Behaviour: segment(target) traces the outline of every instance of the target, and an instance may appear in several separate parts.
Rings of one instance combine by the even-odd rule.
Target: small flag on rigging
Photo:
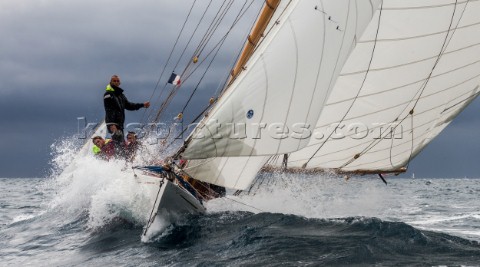
[[[180,75],[178,75],[173,72],[172,73],[168,81],[168,83],[175,85],[179,85],[181,84]]]

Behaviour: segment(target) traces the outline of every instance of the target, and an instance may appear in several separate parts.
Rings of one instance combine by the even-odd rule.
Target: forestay
[[[389,0],[384,2],[381,10],[375,16],[345,66],[331,94],[316,126],[316,131],[307,147],[290,155],[288,165],[293,168],[315,168],[365,172],[399,171],[450,123],[452,119],[478,96],[480,81],[480,1],[428,0]]]
[[[187,159],[200,159],[218,157],[225,157],[271,155],[296,151],[307,145],[309,141],[304,125],[313,125],[317,122],[327,96],[351,51],[356,44],[356,38],[361,35],[371,19],[380,2],[372,0],[352,1],[343,0],[327,1],[305,0],[282,1],[276,12],[275,18],[267,29],[265,36],[244,69],[222,96],[217,104],[202,121],[187,141],[187,146],[182,156]]]

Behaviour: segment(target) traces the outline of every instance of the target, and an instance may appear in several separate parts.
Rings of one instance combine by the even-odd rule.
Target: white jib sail
[[[480,1],[430,0],[385,0],[382,7],[370,24],[345,66],[330,96],[317,124],[315,133],[307,147],[290,155],[288,166],[293,167],[305,168],[337,169],[344,171],[395,171],[404,166],[447,126],[452,119],[479,95],[480,73]]]
[[[246,189],[253,181],[259,171],[269,158],[268,156],[258,156],[256,157],[231,157],[215,158],[189,161],[183,169],[186,173],[198,180],[222,186],[233,189],[242,190]]]
[[[285,9],[278,8],[275,14],[280,14],[267,30],[266,35],[246,65],[244,70],[226,91],[217,104],[201,122],[188,140],[188,145],[182,156],[187,159],[200,159],[218,157],[253,156],[281,154],[296,151],[307,145],[310,136],[306,135],[317,122],[327,96],[350,53],[356,44],[356,38],[361,35],[371,19],[381,0],[331,0],[327,1],[309,0],[281,1]]]

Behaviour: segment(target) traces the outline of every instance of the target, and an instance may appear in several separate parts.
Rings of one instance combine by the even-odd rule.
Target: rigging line
[[[222,95],[228,86],[228,83],[230,79],[230,74],[236,63],[239,59],[243,51],[245,45],[243,44],[239,49],[238,53],[237,53],[236,57],[232,58],[232,62],[230,64],[230,70],[226,76],[226,77],[223,83],[220,83],[215,92],[214,94],[218,99]],[[243,40],[247,40],[248,37],[250,33],[250,31],[251,30],[247,31],[242,39]],[[263,7],[263,4],[258,11],[256,17],[258,18],[260,15],[262,11]],[[253,29],[254,26],[256,21],[254,20],[253,20],[251,25],[247,28],[249,29]],[[255,1],[253,0],[252,1],[247,9],[249,9],[253,3]]]
[[[188,126],[184,128],[181,133],[176,136],[173,141],[172,141],[166,146],[164,150],[166,150],[176,141],[174,140],[180,139],[183,134],[188,130]],[[210,105],[209,105],[195,118],[194,118],[190,124],[190,125],[194,123],[209,109]]]
[[[151,212],[149,218],[149,220],[145,228],[144,229],[143,235],[145,235],[148,230],[149,226],[150,227],[154,220],[154,218],[156,215],[154,212],[161,190],[164,183],[165,178],[162,178],[161,182],[160,180],[159,188],[157,192],[157,193],[154,204],[153,204]],[[153,215],[155,216],[152,216]]]
[[[380,71],[390,70],[397,69],[395,68],[407,67],[411,65],[414,65],[418,63],[423,63],[429,61],[438,57],[438,55],[433,55],[435,56],[429,56],[425,58],[421,58],[417,60],[411,61],[404,63],[393,65],[388,66],[379,68],[375,68],[370,70],[371,72],[375,71],[382,72]],[[480,43],[473,43],[473,44],[466,46],[453,50],[448,51],[443,53],[444,55],[448,55],[456,53],[473,48],[477,48],[480,44]],[[341,73],[340,76],[343,77],[350,76],[363,73],[366,72],[363,70],[358,70],[360,71],[356,71],[347,73]],[[335,102],[333,103],[337,103],[342,102],[348,100],[347,98],[346,100]],[[362,95],[362,97],[370,96],[368,94],[366,95]],[[480,21],[479,24],[480,26]]]
[[[388,126],[390,124],[380,124],[380,125],[364,130],[350,134],[345,135],[345,137],[349,137],[354,136],[358,133],[359,134],[367,132],[370,130],[373,130],[381,128],[386,125]],[[422,111],[423,112],[416,113],[417,116],[424,114],[427,112],[431,111],[440,107],[445,106],[445,104],[439,104],[441,105],[434,106],[430,109]],[[364,117],[370,115],[375,114],[377,113],[372,112],[370,113],[366,113],[361,116],[358,116],[349,118],[349,120],[356,118]],[[462,97],[466,94],[470,93],[470,91],[468,91],[453,99],[454,100]],[[461,104],[473,96],[471,96],[466,99],[464,99],[459,103],[456,104]],[[422,98],[424,98],[429,97],[438,93],[439,92],[435,93],[434,93],[427,96],[422,96]],[[376,112],[380,112],[388,110],[389,108],[384,108],[386,109],[379,110]],[[308,145],[304,148],[312,147],[318,144],[314,144],[312,145]],[[391,106],[390,108],[394,108],[399,106],[401,105]],[[332,125],[336,123],[341,123],[339,122],[332,122],[331,126]],[[410,103],[408,101],[406,102],[400,104]],[[324,127],[329,125],[325,125],[321,127]],[[443,111],[442,112],[442,113],[446,111],[447,109]],[[441,90],[445,92],[445,89]],[[369,141],[365,142],[369,144]],[[429,121],[428,123],[432,122],[433,121]],[[365,144],[364,142],[360,145]],[[315,128],[317,129],[321,128],[320,126],[319,128]],[[452,87],[450,88],[454,88],[456,87]],[[338,151],[339,152],[343,150]],[[390,125],[392,124],[391,122]],[[424,125],[419,125],[422,126]]]
[[[220,16],[215,23],[207,37],[202,45],[202,46],[198,52],[197,51],[198,55],[201,55],[206,47],[208,43],[211,39],[219,26],[232,6],[233,6],[234,1],[232,0],[230,0],[230,1],[222,12]],[[245,1],[244,6],[246,2],[247,1]]]
[[[194,0],[194,1],[185,20],[181,29],[171,50],[167,60],[159,77],[156,84],[151,96],[150,96],[149,100],[151,100],[153,97],[157,89],[161,79],[162,78],[165,71],[172,56],[176,46],[179,40],[188,21],[192,11],[194,7],[197,0]],[[145,110],[143,115],[142,116],[142,121],[143,121],[145,114],[147,110]],[[164,88],[162,91],[159,98],[160,98],[163,93]]]
[[[184,80],[188,80],[188,79],[207,59],[215,50],[220,44],[224,42],[224,41],[228,36],[233,28],[251,7],[253,3],[253,0],[252,1],[245,10],[242,9],[244,9],[247,2],[248,1],[246,1],[237,15],[232,25],[227,32],[219,41],[210,51],[204,58],[194,69],[194,70],[189,73],[184,79]],[[198,56],[200,54],[197,54],[198,52],[193,53]],[[187,73],[187,69],[185,69],[184,73]],[[207,42],[212,38],[210,37]],[[216,27],[215,30],[217,29]],[[202,52],[203,54],[203,49]],[[183,73],[182,76],[184,75]]]
[[[192,99],[193,97],[207,73],[222,47],[226,39],[227,38],[224,38],[213,56],[212,59],[207,67],[204,72],[190,96],[183,108],[182,110],[182,114],[183,113]],[[244,9],[247,2],[246,0],[242,8],[237,16],[236,20],[233,22],[235,23],[243,10]]]
[[[161,100],[162,96],[166,89],[168,85],[168,81],[166,82],[165,83],[162,88],[161,94],[157,97],[155,101],[155,105],[153,106],[157,106],[157,105]],[[150,112],[149,119],[151,122],[150,118],[155,114],[153,113],[157,112],[158,115],[159,110],[155,111],[155,110],[152,109]],[[152,120],[155,121],[156,121],[156,119]]]
[[[251,7],[253,3],[253,0],[252,1],[248,6],[245,11],[244,10],[242,14],[237,15],[237,18],[232,25],[229,30],[221,40],[215,46],[210,52],[207,56],[206,58],[210,57],[209,56],[219,44],[223,43],[224,39],[225,39],[236,24],[245,14]],[[193,120],[196,121],[208,110],[210,106],[208,106]],[[285,8],[280,15],[281,16],[282,16],[287,8],[292,2],[292,0],[290,0]],[[221,93],[222,94],[227,87],[226,84],[228,81],[228,77],[227,77],[224,88]],[[178,138],[185,133],[185,131],[189,128],[185,128],[180,134],[177,138]],[[269,29],[269,30],[267,34],[274,28],[275,24]],[[260,9],[257,15],[261,13],[262,9]],[[198,65],[197,67],[190,75],[198,69]],[[218,99],[219,98],[217,98],[214,103],[211,104],[217,103]],[[172,142],[166,147],[168,147],[174,143]],[[205,59],[199,64],[201,64],[207,59]],[[187,79],[191,76],[188,76],[184,79]],[[241,50],[239,54],[237,58],[240,56]]]
[[[196,180],[195,187],[192,185],[193,184],[185,179],[184,178],[185,182],[186,182],[196,190],[200,196],[205,199],[206,197],[213,196],[218,198],[219,196],[220,198],[220,193],[217,192],[212,189],[209,185],[207,186],[208,183],[202,181]],[[176,164],[174,165],[178,168],[179,172],[191,179],[195,179],[187,173],[181,168]],[[205,191],[206,189],[205,195],[198,190],[197,189],[196,187],[202,187]]]
[[[214,47],[205,58],[190,74],[191,75],[195,72],[198,68],[210,55],[210,54],[214,52],[216,47],[223,43],[223,42],[228,36],[231,31],[234,27],[241,19],[251,7],[254,2],[253,0],[252,1],[248,6],[242,13],[242,9],[236,19],[228,31],[223,37]],[[215,100],[215,102],[205,108],[194,120],[195,121],[196,121],[209,109],[211,105],[215,103],[218,100]],[[185,128],[177,138],[178,138],[185,133],[185,131],[189,128]],[[167,147],[167,148],[171,145],[173,144],[173,140]],[[187,76],[184,81],[188,79],[190,76]],[[290,1],[287,6],[292,2]],[[245,2],[244,7],[246,3],[247,2]],[[261,8],[260,11],[258,12],[261,12]],[[228,77],[227,80],[228,82]]]
[[[338,152],[344,152],[350,149],[364,145],[369,143],[371,141],[366,141],[368,142],[361,143],[356,145],[352,147],[348,147],[334,152],[330,152],[325,154],[322,154],[322,156],[326,156],[334,154]],[[417,117],[421,115],[443,106],[445,106],[445,104],[442,104],[435,106],[430,109],[425,110],[416,114]],[[380,125],[370,128],[370,130],[381,129],[383,126],[387,125],[391,125],[392,123],[388,124]],[[418,125],[417,128],[422,127],[434,121],[435,120],[430,120],[432,121],[427,121],[426,123]],[[460,98],[465,96],[463,95],[470,93],[470,91],[468,91],[453,99],[454,100]],[[466,99],[462,100],[462,102],[456,104],[460,104],[464,102],[469,100],[470,96]],[[318,144],[314,144],[312,145],[307,145],[305,148],[316,146]],[[349,135],[345,135],[345,137],[348,137],[353,136],[357,133],[353,133]],[[431,96],[438,93],[435,93],[428,95]],[[361,131],[358,133],[362,133],[367,131]],[[442,113],[448,110],[448,109],[442,111]],[[477,95],[475,95],[471,97],[475,97]],[[301,160],[297,160],[296,162],[300,161]],[[428,96],[422,96],[424,97],[422,98],[426,97]],[[454,88],[456,87],[452,87],[450,88]],[[368,114],[372,114],[374,113],[370,113]],[[386,110],[388,109],[383,109]]]
[[[409,158],[405,167],[408,169],[409,163],[410,163],[414,148],[414,143],[415,139],[414,134],[414,119],[413,114],[411,114],[410,118],[411,126],[410,124],[411,141],[411,145]],[[396,127],[391,129],[390,128],[391,138],[391,142],[389,152],[389,159],[391,166],[391,167],[395,167],[392,160],[393,149],[394,147],[395,133]]]
[[[434,69],[438,63],[446,50],[458,28],[459,24],[463,17],[470,0],[467,1],[460,17],[456,24],[452,34],[447,43],[446,39],[448,39],[449,33],[453,24],[453,22],[457,8],[458,0],[456,0],[456,1],[450,24],[449,29],[447,33],[444,45],[443,45],[441,54],[439,56],[435,66],[434,65]],[[414,145],[414,124],[413,122],[414,118],[413,113],[409,113],[411,114],[411,125],[412,141],[410,154],[407,163],[407,167],[406,165],[407,169],[409,165],[413,155]],[[414,108],[415,108],[419,101],[421,96],[427,85],[428,84],[426,84],[420,95],[417,99],[415,103]],[[433,73],[433,68],[432,71],[429,76],[429,80]]]
[[[237,14],[237,18],[229,29],[227,33],[223,36],[221,40],[217,43],[204,60],[203,59],[192,72],[188,76],[183,79],[183,83],[185,83],[188,79],[207,59],[215,50],[219,45],[223,44],[223,41],[227,38],[231,31],[238,22],[245,14],[248,9],[248,8],[238,15]],[[162,104],[161,108],[158,112],[156,118],[155,116],[155,121],[158,121],[162,113],[169,104],[171,100],[176,93],[180,87],[178,86],[174,86],[170,92],[169,96],[167,98]],[[251,5],[250,3],[249,8]]]
[[[453,22],[457,9],[457,4],[455,4],[452,14],[449,26],[449,30],[448,30],[443,43],[439,54],[428,76],[425,80],[423,84],[419,94],[418,97],[416,97],[412,110],[414,110],[418,103],[430,80],[433,75],[433,73],[441,59],[448,46],[448,45],[453,37],[464,13],[462,13],[462,15],[458,21],[456,27],[453,32],[451,36],[450,36],[450,31],[452,30]],[[465,11],[468,4],[469,3],[467,3],[463,12]],[[404,112],[407,108],[408,104],[403,111],[400,114]],[[456,0],[456,3],[458,3],[458,0]]]
[[[447,111],[459,105],[461,105],[466,104],[464,103],[470,101],[470,99],[476,98],[479,94],[479,92],[478,92],[476,93],[475,93],[467,97],[467,98],[460,101],[449,107],[444,109],[441,113],[442,114]],[[473,90],[478,89],[478,85],[477,87]]]
[[[340,161],[343,162],[351,158],[350,156],[346,158],[342,158],[328,161],[321,162],[324,164],[327,164]],[[423,138],[429,134],[429,132],[425,132],[415,137],[414,140],[415,141]],[[370,142],[366,142],[359,145],[358,145],[344,149],[339,150],[338,152],[343,152],[368,143]],[[329,159],[332,158],[329,156],[336,153],[334,152],[330,152],[317,157],[315,158],[321,157],[325,157]],[[397,144],[393,146],[396,148],[400,148],[405,144],[409,143],[411,141],[405,141],[407,142],[397,143]],[[390,148],[382,148],[371,153],[376,153],[388,150]],[[417,127],[421,127],[429,124],[436,120],[431,120]],[[409,149],[402,151],[392,156],[394,156],[395,157],[405,152],[409,151]],[[387,160],[388,158],[387,156],[386,158],[382,158],[381,160],[370,162],[371,163],[379,162],[380,161]],[[298,159],[300,160],[291,161],[291,163],[299,162],[303,160],[302,159]],[[359,166],[363,165],[362,163],[361,165],[357,165]]]
[[[414,124],[414,120],[413,113],[411,117],[410,115],[411,121],[411,148],[409,158],[405,167],[408,169],[410,163],[412,158],[414,147],[414,129],[415,131]],[[391,149],[390,151],[392,151]],[[393,141],[393,138],[392,139]]]
[[[425,6],[419,6],[417,7],[413,6],[405,7],[393,7],[387,8],[384,10],[412,10],[425,9],[429,9],[445,7],[453,5],[457,5],[454,3],[448,3],[446,4],[431,5]],[[458,2],[458,5],[470,2],[470,1],[475,2],[480,0],[465,0],[467,1]]]
[[[336,151],[323,154],[319,156],[318,155],[314,158],[324,157],[331,158],[330,156],[335,154],[338,152],[344,152],[364,145],[369,143],[371,142],[367,141],[358,145],[352,146]],[[351,158],[349,155],[347,158],[341,158],[341,159],[324,162],[322,163],[327,163],[341,161],[345,161]],[[414,140],[420,139],[425,135],[429,133],[427,132],[426,132],[421,135],[417,136]],[[409,141],[401,143],[397,143],[394,147],[399,147],[406,143],[410,142]],[[294,163],[303,161],[305,159],[297,159],[299,160],[290,161],[290,163]],[[424,126],[434,121],[428,121],[428,122],[421,125],[419,127]],[[375,152],[379,152],[387,150],[387,148],[383,148],[385,149],[376,150]]]
[[[173,86],[168,96],[161,105],[161,107],[157,113],[156,117],[155,117],[154,121],[158,121],[161,115],[165,109],[169,104],[169,103],[175,94],[175,91],[179,89],[179,86]],[[187,66],[181,74],[180,76],[182,77],[187,69],[188,69],[192,62],[192,61],[189,60],[189,62],[187,65]],[[164,89],[161,91],[163,92],[167,86],[168,85],[168,81],[166,84],[165,82]],[[181,59],[181,56],[177,63],[175,67],[176,68]],[[157,101],[160,101],[161,95],[160,95]],[[215,17],[215,19],[218,15],[220,11],[219,11]],[[183,79],[183,83],[187,80]],[[188,45],[184,48],[186,49],[188,46]],[[223,3],[221,8],[222,8],[224,4]],[[183,54],[182,52],[182,56],[183,58]],[[197,27],[198,29],[198,24]],[[192,36],[191,39],[193,36],[192,34]]]
[[[200,159],[195,161],[200,161],[195,165],[193,165],[192,162],[194,160],[188,160],[187,165],[179,170],[188,174],[187,172],[193,169],[193,170],[199,167],[210,163],[214,161],[217,158],[207,158],[205,159]],[[192,164],[191,166],[189,165]]]
[[[407,36],[395,38],[385,39],[381,39],[377,41],[380,42],[398,42],[402,41],[418,39],[422,39],[427,37],[431,37],[437,35],[441,35],[448,32],[453,30],[451,29],[444,31],[431,32],[419,35]],[[473,22],[475,23],[466,24],[460,27],[455,28],[459,30],[462,29],[466,29],[470,30],[470,28],[480,25],[480,22]],[[373,42],[370,40],[364,40],[359,43],[364,43],[362,44]]]
[[[192,72],[191,72],[184,78],[184,82],[190,78],[195,72],[207,59],[217,48],[220,44],[224,42],[224,41],[228,36],[233,28],[238,22],[245,14],[248,9],[250,8],[251,4],[250,4],[248,8],[244,11],[243,12],[229,29],[227,32],[219,41],[211,50],[203,60],[198,64],[197,65]]]
[[[324,62],[325,48],[326,41],[325,34],[327,31],[327,23],[325,23],[325,15],[323,18],[324,21],[323,26],[323,33],[324,31],[323,37],[324,37],[322,41],[322,48],[320,52],[320,57],[315,81],[314,88],[317,88],[320,79],[319,79]],[[317,90],[313,90],[310,101],[308,107],[308,112],[304,121],[308,121],[310,114],[311,109],[314,102],[315,96]],[[326,14],[323,10],[324,9],[323,2],[323,1],[319,0],[319,4],[322,10],[322,12]],[[299,140],[299,147],[301,143],[301,140]],[[357,32],[357,29],[355,29],[355,32]],[[325,106],[325,103],[323,103],[323,106]],[[317,9],[317,6],[314,8]],[[326,102],[325,99],[324,102]],[[358,13],[357,16],[358,18]]]
[[[476,79],[480,76],[480,74],[478,74],[466,80],[455,84],[449,87],[440,89],[437,89],[437,91],[429,94],[421,96],[421,99],[425,99],[439,94],[444,93],[450,90],[457,90],[456,88],[466,83]],[[386,111],[392,108],[396,108],[405,105],[403,104],[411,103],[411,99],[400,103],[396,105],[380,109],[366,113],[349,117],[348,120],[352,120],[367,116],[376,114],[380,112]],[[340,123],[336,121],[331,121],[333,122],[323,124],[315,127],[314,130],[315,130],[330,126],[335,123]],[[380,92],[376,93],[370,94],[373,95],[381,94],[383,92]],[[422,82],[422,80],[420,81],[409,84],[411,85],[417,83]],[[403,86],[399,87],[397,88],[402,88]],[[389,92],[392,89],[388,89]],[[480,62],[479,60],[477,63]],[[457,96],[455,99],[458,98]],[[361,98],[363,97],[358,97]]]
[[[453,20],[454,20],[458,4],[458,0],[456,2],[451,18],[450,22],[449,29],[442,45],[441,50],[434,65],[431,70],[430,73],[421,87],[421,89],[419,92],[418,97],[414,96],[413,101],[415,98],[414,104],[412,108],[408,114],[403,118],[401,120],[393,129],[394,132],[398,126],[403,123],[403,121],[411,115],[412,117],[415,108],[417,105],[431,78],[436,67],[440,61],[442,57],[443,53],[452,39],[461,20],[467,7],[468,1],[464,9],[451,36],[449,35],[451,28],[452,30]],[[381,142],[385,137],[383,137],[374,141],[361,152],[354,156],[355,157],[348,161],[340,167],[342,168],[348,165],[362,155],[366,153]],[[407,104],[400,114],[401,114],[407,109],[408,105]],[[413,153],[412,149],[409,159],[410,160]],[[392,122],[398,121],[398,116],[397,119]],[[450,40],[448,37],[450,36]]]
[[[239,14],[232,25],[228,31],[222,38],[212,49],[207,55],[204,60],[202,60],[198,66],[183,80],[188,80],[188,79],[200,66],[203,62],[207,60],[207,59],[215,50],[219,45],[221,46],[230,33],[231,31],[245,14],[251,7],[253,3],[253,0],[248,6],[242,14],[241,11],[242,13],[242,9]],[[207,110],[204,110],[200,115],[199,113],[200,116]],[[224,83],[226,84],[228,80],[228,76],[227,78],[227,81]],[[244,5],[245,6],[246,2]],[[243,9],[244,7],[241,8]]]
[[[315,9],[323,14],[323,21],[324,19],[323,28],[323,32],[322,49],[320,52],[320,58],[317,71],[314,88],[317,88],[319,82],[319,78],[321,74],[323,67],[326,41],[327,23],[325,19],[328,15],[328,20],[331,21],[331,16],[324,11],[323,1],[320,0],[319,3],[321,10],[318,9],[318,6],[315,6]],[[310,101],[308,105],[308,111],[304,121],[307,121],[310,115],[311,110],[317,90],[313,90],[312,95],[311,93]],[[348,18],[350,14],[350,7],[347,14],[347,19],[345,27],[346,29],[348,26]],[[337,61],[335,65],[335,70],[337,69],[338,59],[337,57]],[[325,106],[326,99],[324,99],[322,105]],[[343,47],[343,43],[340,47],[340,53]],[[332,78],[331,78],[329,87],[331,86]],[[299,139],[299,147],[301,146],[301,142]],[[358,14],[355,15],[358,21]],[[355,36],[354,43],[357,41]],[[345,33],[342,38],[345,39]],[[334,22],[338,25],[340,23]],[[357,32],[356,28],[354,32]],[[356,20],[356,25],[358,22]],[[341,120],[345,119],[345,117]],[[357,95],[358,96],[359,92]]]
[[[216,99],[220,97],[220,94],[222,94],[226,87],[230,77],[230,71],[227,71],[227,74],[224,80],[219,82],[218,86],[213,95]],[[236,56],[232,58],[231,62],[227,65],[232,67],[229,68],[232,69],[234,65],[238,60],[243,50],[243,46],[241,46]],[[242,39],[242,40],[247,38],[249,33],[248,31]],[[247,8],[247,11],[251,6],[255,0],[253,0]],[[255,22],[256,21],[253,21],[251,26],[249,28],[250,30]],[[258,15],[261,11],[261,8],[259,12],[259,13],[257,13],[257,18],[258,16]]]
[[[262,166],[261,170],[262,169],[266,167],[266,166],[270,165],[274,166],[274,162],[275,164],[277,160],[279,155],[273,155],[269,157]]]
[[[455,16],[457,5],[455,5],[454,10],[451,17],[449,28],[446,32],[447,33],[446,35],[440,51],[432,68],[429,74],[424,80],[421,86],[419,87],[421,88],[419,92],[410,100],[410,104],[416,97],[416,99],[412,108],[413,109],[415,108],[421,97],[428,84],[428,83],[433,76],[433,73],[441,58],[446,50],[446,49],[457,29],[462,17],[463,17],[465,11],[468,4],[469,3],[467,3],[457,24],[451,36],[450,35],[450,31],[452,31],[452,28],[453,20]],[[407,110],[408,106],[407,104],[404,109],[400,112],[400,115]],[[449,35],[450,36],[450,40],[448,40]],[[418,97],[415,96],[418,94]],[[455,1],[458,2],[458,0]],[[398,121],[398,116],[397,119]]]
[[[245,0],[245,1],[237,15],[230,29],[235,26],[238,21],[240,16],[243,16],[242,12],[245,7],[246,3],[247,5],[247,0]],[[187,66],[182,73],[182,76],[189,71],[191,66],[192,66],[192,62],[190,62]],[[211,52],[205,57],[205,59],[200,62],[199,66],[210,56]],[[226,37],[221,39],[220,44],[221,47],[226,39]],[[225,13],[219,20],[219,22],[221,22],[227,13]],[[210,36],[205,44],[206,45],[210,40],[213,35],[212,33],[212,36]],[[197,57],[201,54],[196,54],[199,52],[195,52],[193,55]],[[189,75],[189,76],[194,73],[197,68],[195,68]],[[215,51],[215,50],[218,45],[218,43],[212,50],[212,52]],[[214,30],[215,32],[218,27],[218,24],[213,30]],[[252,2],[246,10],[248,10],[253,2],[253,0],[252,1]],[[230,5],[226,11],[228,11],[231,7],[231,5]],[[230,31],[231,30],[229,30],[227,33],[227,36]],[[215,54],[216,57],[216,54],[218,51]]]
[[[255,207],[251,205],[249,205],[240,201],[233,199],[227,196],[226,196],[222,198],[227,199],[229,200],[245,206],[255,209],[261,212],[265,212],[265,211]]]
[[[263,184],[266,178],[266,175],[261,175],[260,177],[256,178],[257,179],[253,182],[248,190],[245,194],[246,195],[250,195],[254,189],[255,187],[255,192],[253,192],[253,194],[257,194],[256,193]],[[241,192],[240,192],[236,195],[240,195]]]
[[[377,42],[374,42],[368,67],[362,82],[356,95],[352,102],[340,121],[340,122],[335,128],[329,135],[327,138],[312,155],[303,165],[302,168],[306,168],[308,164],[323,147],[326,143],[336,131],[340,125],[344,120],[349,113],[356,101],[359,95],[362,90],[368,76],[369,72],[369,70],[371,67],[375,53]],[[378,39],[381,22],[383,6],[383,0],[382,2],[379,11],[379,15],[377,28],[375,38],[376,41]]]
[[[282,18],[284,14],[292,2],[294,0],[290,0],[286,5],[282,12],[279,14],[278,18],[275,23],[273,23],[271,27],[263,33],[263,36],[252,51],[251,54],[252,55],[254,54],[264,41],[266,38],[280,21],[280,18]],[[225,91],[229,86],[228,85],[232,84],[238,77],[240,73],[238,74],[230,80],[228,84],[222,92],[222,95]],[[258,14],[260,14],[262,10],[263,9],[260,9]],[[273,19],[273,14],[272,17]]]
[[[190,43],[195,35],[197,31],[197,30],[202,22],[202,21],[206,14],[213,0],[210,0],[210,1],[202,15],[197,25],[184,48],[180,56],[173,69],[174,70],[177,68],[179,63],[183,57]]]
[[[170,92],[166,99],[163,101],[160,107],[154,120],[154,122],[158,122],[159,119],[161,115],[167,106],[167,104],[172,97],[173,96],[174,88],[170,91]],[[179,87],[177,86],[172,86],[175,87]]]
[[[208,43],[215,32],[218,26],[228,12],[228,11],[234,3],[233,0],[231,0],[223,10],[223,7],[226,2],[223,2],[223,3],[217,12],[215,16],[210,24],[201,40],[192,56],[199,58],[199,51],[203,45],[206,45]],[[191,60],[187,65],[183,71],[181,75],[183,77],[186,72],[188,71],[192,64]]]
[[[420,93],[416,99],[412,108],[408,115],[401,121],[403,122],[407,117],[411,117],[412,121],[412,135],[413,133],[413,113],[416,107],[428,84],[428,83],[433,75],[433,72],[440,61],[442,57],[444,52],[447,48],[454,35],[459,24],[462,19],[466,9],[469,2],[468,1],[464,8],[462,13],[452,34],[449,39],[450,32],[452,29],[453,22],[457,9],[458,0],[457,0],[454,8],[450,22],[449,28],[441,49],[436,61],[429,75],[422,86]],[[413,134],[412,137],[412,146],[408,160],[408,164],[411,161],[413,153]],[[407,106],[405,108],[400,114],[406,110]],[[399,126],[395,126],[394,130],[395,129]],[[377,144],[380,142],[378,140]]]
[[[180,112],[184,113],[185,111],[185,110],[192,99],[193,97],[207,73],[219,52],[223,44],[223,42],[222,41],[222,45],[220,45],[209,64],[205,70],[202,76],[195,87],[189,98],[182,109],[182,111]],[[226,40],[225,38],[224,40]]]
[[[223,1],[223,2],[209,26],[204,34],[195,51],[195,52],[192,54],[197,55],[200,48],[202,46],[210,32],[212,27],[217,19],[217,18],[221,12],[221,9],[222,11],[224,4],[225,6],[226,1]]]

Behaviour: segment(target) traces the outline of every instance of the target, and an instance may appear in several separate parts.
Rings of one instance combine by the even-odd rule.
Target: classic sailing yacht
[[[315,172],[332,171],[338,173],[373,174],[405,172],[410,161],[468,105],[479,95],[480,77],[480,1],[431,1],[427,0],[415,1],[317,1],[303,0],[299,1],[266,1],[263,10],[235,67],[228,85],[216,103],[207,113],[175,156],[188,161],[181,171],[198,180],[238,190],[247,189],[261,169],[301,172]],[[242,127],[240,137],[233,126]]]
[[[198,192],[192,189],[187,180],[192,179],[232,189],[246,190],[260,171],[325,172],[360,174],[405,173],[410,161],[464,109],[479,95],[480,77],[480,0],[266,0],[241,55],[219,97],[202,113],[203,117],[178,151],[172,155],[173,161],[164,166],[139,168],[138,177],[145,180],[155,177],[152,213],[144,234],[149,231],[150,226],[171,212],[205,212]],[[194,64],[199,60],[195,53],[192,57]],[[175,90],[167,98],[170,102]]]
[[[479,1],[391,1],[281,1],[267,28],[268,32],[257,47],[254,53],[217,103],[186,142],[179,156],[190,160],[183,170],[196,179],[241,190],[249,186],[260,169],[308,172],[334,171],[360,174],[399,173],[406,171],[409,162],[469,104],[478,96],[480,79],[480,21],[476,15],[480,8]],[[255,133],[256,129],[279,122],[286,128],[279,132],[288,134],[287,129],[295,129],[295,123],[312,125],[306,138],[277,137],[250,135],[243,139],[213,138],[212,132],[229,137],[229,128],[219,129],[218,124],[245,123],[247,133]]]
[[[298,124],[313,125],[317,122],[327,98],[340,74],[343,66],[358,42],[357,38],[362,35],[372,19],[381,1],[363,1],[359,5],[354,1],[291,1],[269,0],[264,5],[241,54],[221,95],[213,106],[205,112],[204,117],[182,146],[173,157],[179,160],[186,160],[186,164],[168,168],[178,175],[186,175],[200,181],[232,189],[246,189],[271,156],[299,151],[308,145],[310,136],[290,136],[279,138],[275,135],[263,134],[258,130],[280,124],[280,131],[287,129],[296,129]],[[162,216],[152,214],[150,224],[163,220]],[[245,131],[238,136],[234,129],[238,126]],[[149,235],[149,225],[147,225],[144,235]]]

